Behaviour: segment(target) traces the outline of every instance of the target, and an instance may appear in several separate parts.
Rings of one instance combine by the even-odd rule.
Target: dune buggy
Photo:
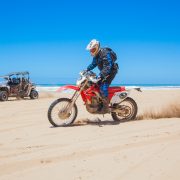
[[[3,79],[3,81],[0,81],[0,101],[7,101],[8,99],[8,97],[15,97],[20,98],[29,97],[32,99],[37,99],[38,97],[38,91],[36,90],[36,86],[30,80],[29,76],[29,72],[25,71],[27,72],[15,72],[8,74],[4,76],[0,76],[1,79]]]

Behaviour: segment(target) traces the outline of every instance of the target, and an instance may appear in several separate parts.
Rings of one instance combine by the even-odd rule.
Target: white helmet
[[[100,42],[95,39],[91,40],[91,41],[87,46],[86,50],[89,50],[91,54],[93,57],[97,55],[99,51],[100,47]]]

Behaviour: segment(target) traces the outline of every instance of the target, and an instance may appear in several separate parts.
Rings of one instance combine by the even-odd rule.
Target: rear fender
[[[110,102],[112,104],[119,104],[120,103],[128,97],[130,92],[128,91],[124,91],[120,92],[116,92],[112,98]]]
[[[65,90],[71,89],[72,90],[79,91],[81,89],[79,87],[71,85],[66,85],[68,86],[63,86],[57,89],[57,92],[61,92]]]
[[[125,100],[128,96],[129,97],[130,94],[132,90],[135,90],[139,92],[142,92],[140,88],[134,88],[126,90],[125,90],[121,92],[116,92],[113,96],[110,102],[110,103],[114,104],[118,104]]]

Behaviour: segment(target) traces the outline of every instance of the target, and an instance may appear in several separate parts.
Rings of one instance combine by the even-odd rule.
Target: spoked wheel
[[[51,124],[56,127],[65,126],[67,126],[73,123],[77,116],[77,107],[75,103],[74,105],[69,113],[67,113],[67,108],[69,104],[70,106],[71,100],[66,98],[62,98],[53,102],[50,106],[48,112],[48,118]]]
[[[115,110],[116,108],[117,112],[113,112],[111,113],[112,117],[115,121],[127,121],[134,120],[136,117],[138,109],[136,102],[132,99],[133,98],[128,97],[126,99],[119,104],[115,105]]]

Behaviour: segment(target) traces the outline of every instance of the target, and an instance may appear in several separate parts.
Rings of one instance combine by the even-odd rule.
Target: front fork
[[[65,111],[68,115],[69,114],[76,101],[83,90],[86,85],[87,85],[88,81],[86,81],[82,87],[81,87],[79,91],[76,91],[73,95],[71,99],[71,103],[68,103],[68,104],[65,109]]]

